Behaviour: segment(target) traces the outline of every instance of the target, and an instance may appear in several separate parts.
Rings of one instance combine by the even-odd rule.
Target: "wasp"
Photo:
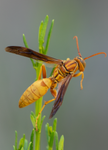
[[[57,65],[54,70],[52,76],[48,78],[46,78],[46,72],[45,67],[43,64],[41,67],[39,75],[39,80],[35,81],[32,85],[28,87],[21,97],[19,101],[19,107],[22,108],[27,106],[38,100],[38,99],[46,94],[49,88],[51,93],[54,98],[48,101],[45,101],[44,105],[43,106],[36,119],[36,130],[37,128],[37,123],[39,116],[44,108],[47,104],[53,101],[55,101],[51,112],[49,118],[52,118],[58,110],[62,104],[64,95],[65,95],[66,90],[70,82],[70,81],[73,77],[77,77],[81,75],[81,79],[80,84],[82,90],[83,88],[82,84],[84,77],[84,72],[86,65],[86,64],[85,60],[95,56],[97,55],[104,54],[106,58],[107,54],[104,52],[100,52],[92,55],[83,59],[79,50],[78,37],[74,35],[73,39],[76,38],[76,42],[78,53],[79,56],[75,57],[72,61],[68,58],[65,60],[58,59],[51,57],[45,55],[32,50],[28,48],[16,46],[10,46],[5,48],[6,51],[11,53],[15,53],[15,54],[31,58],[33,59],[42,61],[49,64],[55,64]],[[41,79],[41,75],[43,72],[43,79]],[[57,85],[58,83],[58,90],[55,89]],[[75,73],[78,71],[79,71],[79,73]]]

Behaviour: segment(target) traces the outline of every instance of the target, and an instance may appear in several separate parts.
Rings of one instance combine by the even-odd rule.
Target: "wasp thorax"
[[[84,59],[82,57],[78,57],[78,56],[73,59],[76,60],[78,63],[78,67],[80,71],[84,71],[85,67],[86,67],[86,63]]]

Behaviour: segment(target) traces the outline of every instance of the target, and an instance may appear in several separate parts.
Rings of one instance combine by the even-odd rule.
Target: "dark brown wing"
[[[52,109],[51,113],[49,117],[49,119],[53,117],[59,108],[62,104],[64,95],[68,86],[70,81],[72,77],[72,75],[68,74],[70,75],[66,75],[68,76],[60,82],[58,86],[58,91],[56,99]]]
[[[63,61],[62,60],[53,58],[45,55],[32,50],[28,48],[17,46],[8,46],[10,47],[6,47],[5,49],[7,52],[14,53],[18,55],[19,55],[31,58],[37,60],[43,61],[47,63],[54,64],[59,64]]]

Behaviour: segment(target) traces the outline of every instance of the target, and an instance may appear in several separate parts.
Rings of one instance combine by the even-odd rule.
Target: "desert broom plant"
[[[15,130],[15,146],[13,146],[14,150],[34,150],[40,150],[40,144],[41,132],[42,124],[44,120],[45,116],[44,115],[41,119],[42,112],[40,115],[37,123],[38,129],[38,131],[36,131],[36,119],[42,107],[42,101],[43,97],[40,98],[40,99],[35,102],[35,112],[31,112],[30,117],[33,127],[33,128],[30,139],[30,143],[28,145],[28,141],[25,139],[25,135],[21,138],[19,144],[18,149],[17,148],[17,133]],[[39,29],[38,39],[39,47],[39,52],[46,55],[48,50],[50,39],[54,23],[54,20],[52,20],[50,28],[48,34],[45,47],[43,46],[44,44],[44,40],[48,23],[49,18],[50,17],[46,16],[44,21],[41,22]],[[54,137],[55,137],[56,149],[57,150],[63,150],[64,143],[64,139],[63,135],[60,139],[60,142],[58,142],[58,135],[56,131],[57,118],[56,120],[55,118],[53,125],[53,127],[49,126],[48,122],[45,127],[47,138],[47,144],[48,142],[47,150],[52,150],[53,148]],[[39,74],[42,64],[41,62],[38,62],[32,59],[30,59],[32,63],[34,70],[35,68],[36,74],[36,79],[34,80],[38,80]],[[23,40],[25,47],[29,48],[28,47],[28,45],[24,33],[23,36]],[[52,74],[53,70],[51,73]],[[62,146],[59,146],[60,145]]]

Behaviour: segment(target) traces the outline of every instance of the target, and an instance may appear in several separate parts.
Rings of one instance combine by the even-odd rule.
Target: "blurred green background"
[[[49,27],[52,19],[55,20],[49,48],[48,55],[56,58],[63,59],[69,58],[73,59],[77,54],[76,42],[73,38],[73,36],[77,35],[79,40],[79,47],[83,58],[104,50],[108,54],[108,0],[93,0],[89,1],[85,0],[38,0],[1,0],[0,3],[0,150],[13,149],[15,134],[16,129],[18,132],[18,139],[20,139],[25,132],[28,141],[30,136],[32,128],[32,125],[30,121],[30,112],[34,110],[34,104],[31,105],[23,109],[18,109],[18,102],[20,97],[26,88],[34,82],[35,78],[35,72],[32,68],[32,65],[29,59],[4,52],[5,47],[11,45],[24,46],[22,38],[22,34],[24,33],[30,48],[38,51],[38,30],[41,20],[44,20],[45,16],[49,15]],[[65,138],[65,143],[64,150],[108,150],[108,57],[104,59],[104,55],[100,55],[86,60],[87,65],[84,73],[85,77],[83,83],[83,91],[80,90],[80,81],[81,77],[75,78],[72,79],[65,95],[63,103],[61,107],[54,117],[58,119],[57,129],[59,137],[63,134]],[[47,105],[43,112],[46,117],[43,124],[41,140],[41,150],[45,150],[47,145],[44,125],[48,122],[51,126],[54,119],[48,120],[53,105],[53,101],[51,104]],[[44,100],[48,100],[52,98],[50,91],[44,96]],[[50,73],[51,68],[48,68],[48,77]]]

